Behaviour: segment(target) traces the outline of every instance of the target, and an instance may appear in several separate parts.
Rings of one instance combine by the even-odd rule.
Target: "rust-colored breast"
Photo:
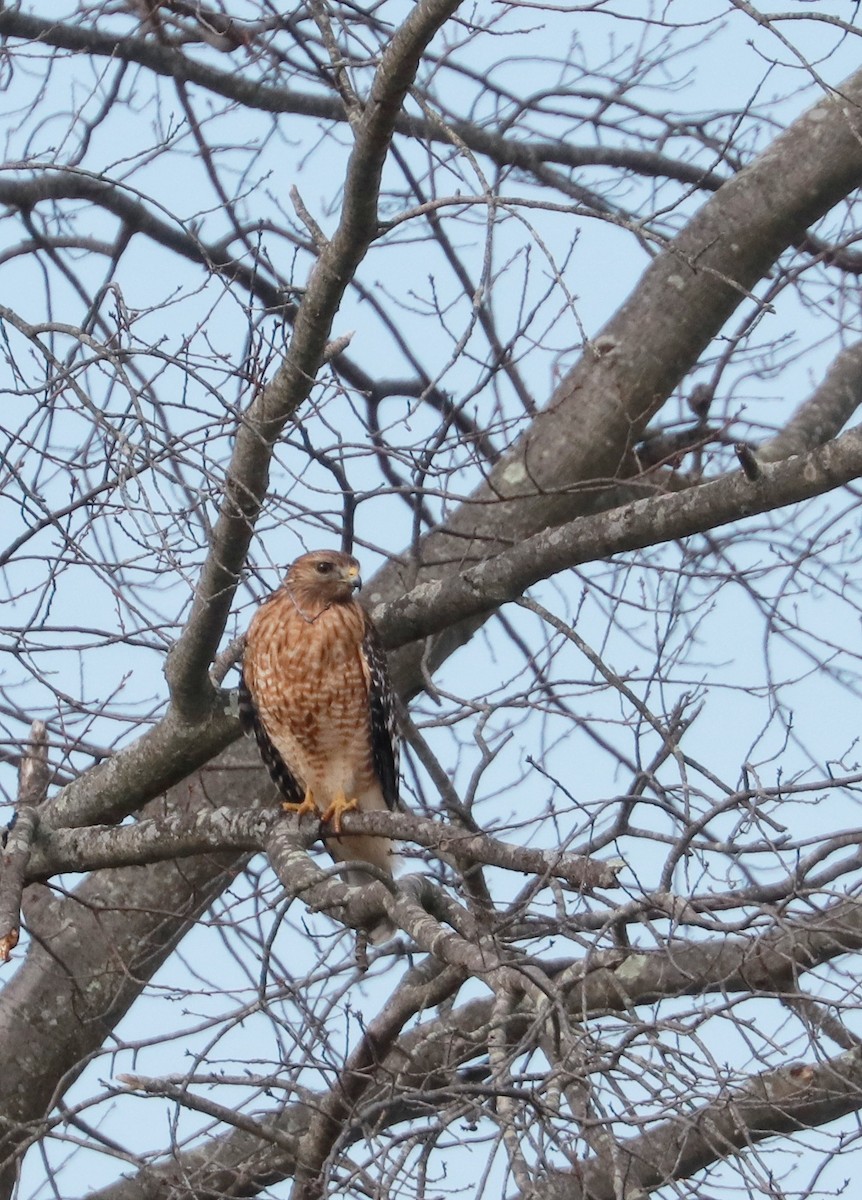
[[[334,604],[311,621],[302,616],[285,590],[281,590],[259,609],[249,628],[243,674],[260,723],[299,784],[312,789],[319,808],[329,803],[338,788],[355,795],[375,783],[371,740],[368,669],[362,650],[367,618],[355,601]]]

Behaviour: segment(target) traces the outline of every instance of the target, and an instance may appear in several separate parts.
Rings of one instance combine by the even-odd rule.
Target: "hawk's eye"
[[[317,563],[316,568],[317,572],[323,575],[331,573],[333,569],[333,564],[325,561]]]

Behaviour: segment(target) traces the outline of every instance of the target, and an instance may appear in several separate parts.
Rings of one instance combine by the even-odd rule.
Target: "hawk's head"
[[[318,606],[325,607],[335,602],[342,602],[350,598],[354,590],[361,587],[360,568],[356,558],[336,550],[317,550],[305,554],[296,559],[288,570],[285,582],[291,594],[298,600],[304,599],[312,601]]]

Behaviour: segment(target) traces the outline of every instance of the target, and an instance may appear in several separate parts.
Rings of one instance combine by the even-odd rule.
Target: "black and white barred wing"
[[[367,619],[362,651],[368,671],[369,685],[369,709],[373,760],[385,802],[390,809],[396,809],[398,805],[399,775],[399,745],[395,699],[390,680],[385,652],[373,624]]]

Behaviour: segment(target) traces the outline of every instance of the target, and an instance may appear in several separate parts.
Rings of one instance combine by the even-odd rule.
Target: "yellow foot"
[[[325,823],[332,822],[335,834],[341,834],[341,819],[344,814],[358,809],[359,805],[357,798],[347,799],[343,791],[338,791],[333,801],[323,814],[321,820]]]
[[[298,803],[283,801],[281,806],[284,811],[295,813],[300,817],[307,813],[316,813],[316,807],[311,790],[307,789],[302,802]]]

